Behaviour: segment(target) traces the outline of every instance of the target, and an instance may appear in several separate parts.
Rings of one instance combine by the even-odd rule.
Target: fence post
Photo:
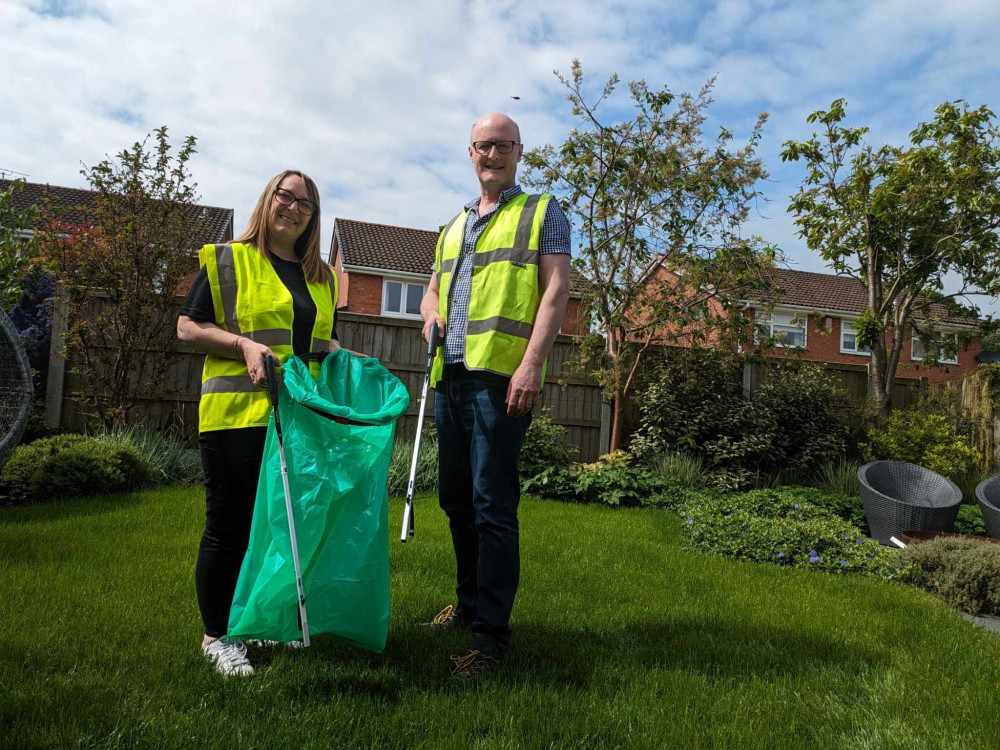
[[[745,362],[743,366],[743,374],[742,378],[743,396],[744,400],[749,400],[752,394],[752,366],[750,362]]]
[[[599,455],[603,455],[610,452],[611,435],[611,428],[613,417],[613,401],[604,395],[602,390],[601,397],[601,416],[599,438]]]
[[[67,307],[63,299],[57,295],[52,308],[52,313],[49,362],[45,395],[46,405],[46,426],[57,428],[61,426],[62,407],[66,360],[62,353],[64,346],[64,336],[67,326]]]

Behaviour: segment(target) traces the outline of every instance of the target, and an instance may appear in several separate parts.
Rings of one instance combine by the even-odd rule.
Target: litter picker
[[[400,542],[405,543],[414,533],[413,499],[415,488],[415,482],[419,453],[420,442],[425,415],[431,370],[436,349],[438,330],[436,322],[432,324],[429,337],[425,375],[423,383],[415,438],[402,525],[401,537]]]
[[[282,478],[287,514],[290,540],[298,597],[298,607],[303,637],[303,643],[306,648],[310,645],[310,640],[306,609],[306,599],[301,571],[288,476],[288,472],[284,453],[282,431],[279,414],[279,387],[275,365],[277,361],[271,356],[267,356],[265,360],[265,366],[269,392],[273,409],[278,445]]]

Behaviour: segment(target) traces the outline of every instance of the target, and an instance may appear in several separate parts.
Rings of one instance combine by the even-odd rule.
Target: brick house
[[[775,272],[775,285],[779,291],[765,299],[742,301],[750,310],[759,328],[757,333],[785,341],[767,354],[777,356],[797,356],[805,360],[853,365],[867,365],[871,355],[866,348],[858,345],[852,323],[867,305],[867,295],[860,281],[851,277],[777,268]],[[904,335],[904,344],[897,372],[898,377],[925,378],[932,382],[951,380],[977,367],[989,354],[983,352],[982,340],[976,336],[964,341],[958,335],[971,333],[976,329],[975,321],[949,316],[944,306],[935,306],[943,321],[941,330],[954,334],[960,342],[955,358],[942,358],[937,366],[923,365],[924,349],[921,340],[908,330]]]
[[[330,252],[327,261],[336,270],[339,280],[338,309],[367,315],[420,320],[419,305],[430,279],[439,232],[336,218]],[[580,310],[580,277],[573,271],[570,298],[561,328],[563,334],[578,335],[586,329]]]

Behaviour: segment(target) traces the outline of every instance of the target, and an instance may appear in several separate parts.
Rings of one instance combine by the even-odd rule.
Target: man
[[[424,338],[428,341],[432,324],[437,323],[440,347],[436,353],[430,381],[436,390],[435,417],[439,448],[439,503],[448,516],[457,565],[457,603],[447,607],[429,624],[433,627],[471,629],[472,649],[464,656],[452,656],[452,678],[465,680],[499,664],[508,648],[511,634],[509,621],[519,578],[519,536],[517,515],[520,493],[517,465],[521,446],[542,387],[545,361],[561,324],[569,293],[570,225],[551,195],[526,195],[516,183],[516,171],[523,152],[518,125],[505,114],[495,113],[482,116],[473,127],[468,153],[480,185],[480,193],[443,229],[437,245],[435,271],[421,304]]]

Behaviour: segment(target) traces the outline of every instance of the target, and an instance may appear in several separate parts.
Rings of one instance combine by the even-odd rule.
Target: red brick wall
[[[841,331],[841,319],[833,316],[826,316],[827,331],[823,333],[813,315],[808,315],[807,320],[806,346],[799,356],[805,360],[863,365],[867,365],[871,358],[867,355],[845,354],[840,351]],[[950,380],[977,367],[976,357],[982,350],[982,340],[974,339],[965,345],[960,344],[957,354],[958,364],[930,366],[910,360],[911,346],[910,336],[907,332],[896,375],[900,377],[912,378],[927,377],[930,382]],[[788,350],[778,348],[773,352],[767,353],[778,356],[787,356],[792,353]],[[886,346],[892,346],[887,334]]]
[[[381,315],[383,279],[382,275],[371,275],[354,272],[343,275],[349,277],[350,281],[348,288],[349,296],[346,301],[350,312],[373,315]]]
[[[579,298],[569,298],[561,327],[561,333],[573,336],[578,336],[586,333],[588,327],[581,310],[582,302]]]

